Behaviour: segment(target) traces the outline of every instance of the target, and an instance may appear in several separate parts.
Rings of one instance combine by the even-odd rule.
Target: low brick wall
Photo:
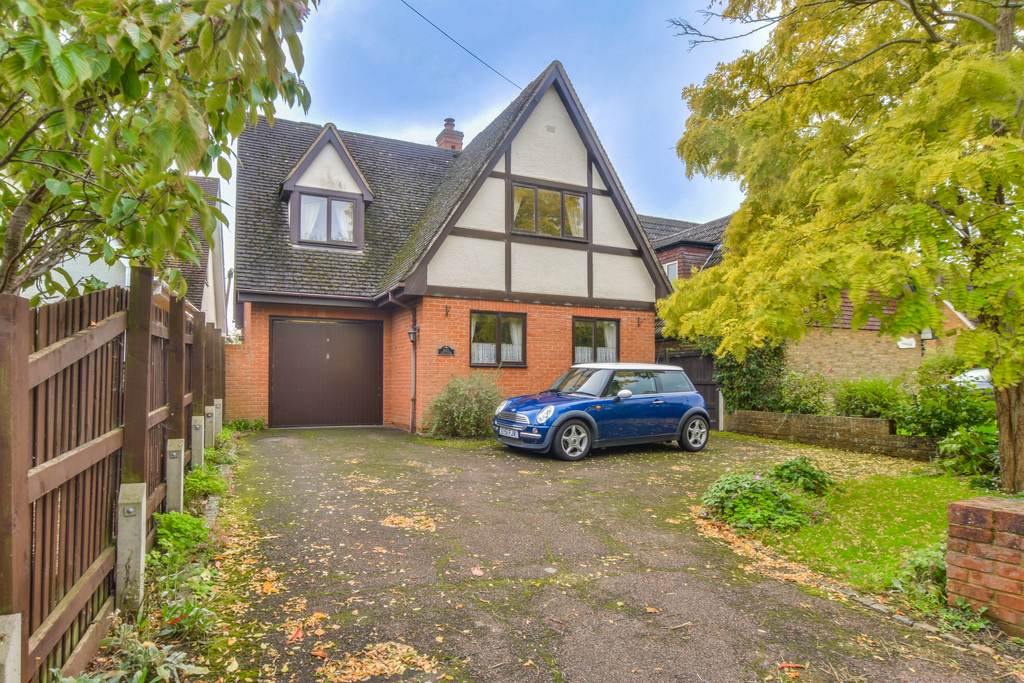
[[[920,461],[930,461],[937,453],[937,440],[925,437],[914,437],[896,434],[893,421],[883,419],[859,418],[750,411],[731,411],[726,414],[723,430],[765,438],[790,440],[800,443],[835,448],[852,451],[879,454]]]
[[[947,589],[949,605],[956,605],[959,600],[966,601],[974,610],[995,621],[1004,632],[1017,637],[1024,637],[1024,564],[1021,552],[1024,548],[1024,501],[991,497],[983,497],[948,504],[947,512],[948,526],[947,551]]]

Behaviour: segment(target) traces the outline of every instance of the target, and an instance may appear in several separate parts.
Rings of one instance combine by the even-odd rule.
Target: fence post
[[[205,355],[205,313],[197,312],[193,319],[193,346],[191,375],[192,373],[192,433],[191,437],[192,449],[192,462],[194,467],[203,467],[205,462],[204,449],[206,444],[205,437]]]
[[[209,446],[214,447],[217,433],[215,430],[216,414],[214,401],[218,394],[216,383],[217,376],[216,367],[217,346],[216,341],[216,329],[213,323],[207,323],[205,327],[205,366],[204,370],[205,384],[205,403],[204,407],[205,423],[205,441]]]
[[[149,436],[151,341],[153,270],[147,267],[132,267],[126,342],[125,396],[124,401],[124,434],[122,452],[122,483],[118,497],[117,541],[116,604],[132,610],[137,609],[142,602],[144,557],[146,547],[148,462],[147,455]]]
[[[727,431],[726,422],[726,415],[725,398],[722,391],[718,389],[718,429],[721,431]]]
[[[34,318],[27,299],[11,295],[0,295],[0,536],[8,546],[0,554],[0,616],[0,632],[7,650],[0,662],[0,683],[21,683],[21,665],[28,655],[28,602],[30,594],[30,538],[32,521],[27,489],[27,477],[32,455],[28,361],[33,346]]]
[[[185,441],[190,422],[186,422],[185,404],[186,352],[185,334],[186,330],[186,299],[182,296],[176,298],[172,292],[169,303],[167,396],[169,408],[166,465],[167,488],[166,503],[168,511],[183,512],[183,480],[185,472]]]

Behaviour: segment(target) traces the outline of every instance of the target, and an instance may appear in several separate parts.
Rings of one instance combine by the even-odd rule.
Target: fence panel
[[[22,681],[49,682],[53,668],[76,676],[95,654],[115,606],[116,510],[121,481],[147,483],[147,518],[162,507],[166,494],[166,447],[169,430],[178,430],[174,438],[186,438],[187,458],[192,448],[191,414],[202,414],[203,403],[219,396],[211,386],[223,377],[222,337],[191,304],[171,302],[165,290],[154,298],[152,270],[133,268],[131,292],[117,287],[32,309],[19,297],[0,295],[0,542],[12,552],[0,555],[0,614],[22,614]],[[152,546],[156,530],[149,519],[147,543]],[[171,324],[173,310],[184,318]]]

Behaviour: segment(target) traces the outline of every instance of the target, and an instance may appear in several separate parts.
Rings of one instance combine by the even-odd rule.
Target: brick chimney
[[[436,139],[437,147],[447,149],[458,151],[462,150],[464,134],[463,132],[455,130],[454,118],[446,118],[444,124],[444,128],[439,134]]]

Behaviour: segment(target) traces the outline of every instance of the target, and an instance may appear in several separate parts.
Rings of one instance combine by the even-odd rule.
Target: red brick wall
[[[680,246],[657,253],[658,260],[664,265],[674,261],[678,262],[678,273],[680,278],[688,278],[692,276],[692,267],[700,268],[705,262],[712,252],[712,250],[689,246]]]
[[[547,387],[572,364],[572,317],[589,317],[620,319],[620,359],[625,362],[654,362],[654,312],[532,304],[517,304],[474,300],[427,297],[414,305],[420,330],[417,354],[417,428],[422,430],[429,403],[451,377],[469,373],[469,311],[505,311],[527,313],[527,368],[481,369],[497,375],[502,392],[508,395],[531,393]],[[384,424],[408,428],[410,415],[411,353],[408,331],[412,324],[411,311],[404,309],[385,310],[254,303],[245,303],[243,343],[226,347],[226,391],[225,410],[227,419],[269,417],[269,320],[271,316],[284,316],[347,319],[384,320]],[[454,357],[437,356],[437,349],[445,344],[455,349]]]
[[[983,497],[965,501],[950,503],[947,509],[948,529],[947,550],[947,588],[949,604],[955,606],[959,600],[965,601],[975,610],[995,621],[1004,632],[1017,637],[1024,637],[1024,564],[1021,552],[1024,548],[1024,501],[991,497]]]
[[[470,311],[507,311],[527,314],[526,341],[527,367],[510,367],[479,370],[497,376],[502,393],[509,396],[536,392],[550,386],[572,363],[572,317],[588,317],[620,319],[619,357],[622,362],[654,362],[654,312],[612,309],[572,307],[561,305],[524,304],[432,297],[425,297],[418,307],[418,323],[421,327],[418,362],[418,425],[422,428],[429,403],[452,377],[465,375],[473,369],[469,365]],[[444,345],[451,346],[455,351],[454,357],[437,356],[437,349]]]

